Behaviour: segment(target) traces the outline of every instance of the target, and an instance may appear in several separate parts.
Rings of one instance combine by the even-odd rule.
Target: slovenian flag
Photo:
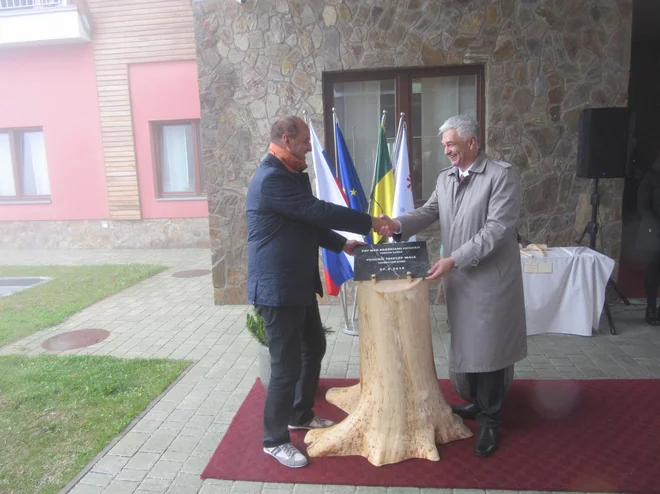
[[[316,194],[318,199],[346,207],[348,206],[348,201],[341,188],[328,163],[327,156],[320,143],[311,123],[309,122],[313,162],[316,178]],[[322,250],[327,291],[329,295],[338,296],[342,283],[353,278],[353,258],[344,252],[336,253],[326,249]],[[337,231],[347,239],[364,240],[359,234]]]

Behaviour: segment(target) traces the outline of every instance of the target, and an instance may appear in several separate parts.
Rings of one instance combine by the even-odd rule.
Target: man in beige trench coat
[[[524,300],[517,227],[521,203],[521,188],[519,175],[510,163],[493,160],[478,148],[477,123],[468,116],[456,116],[448,119],[440,128],[445,154],[453,165],[439,173],[435,190],[428,201],[421,208],[389,221],[386,227],[381,228],[381,235],[394,235],[405,240],[439,220],[444,256],[429,271],[428,280],[443,278],[444,287],[451,331],[451,371],[458,373],[466,373],[476,400],[468,405],[451,407],[455,413],[465,419],[476,419],[480,426],[475,447],[475,455],[485,457],[493,453],[499,444],[497,430],[500,423],[500,412],[505,392],[504,369],[526,357],[527,351]]]

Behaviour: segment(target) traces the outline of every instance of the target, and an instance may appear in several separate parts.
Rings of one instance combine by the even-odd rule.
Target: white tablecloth
[[[597,329],[605,298],[606,286],[615,265],[615,261],[604,255],[585,247],[548,248],[546,258],[537,252],[530,252],[534,258],[521,255],[527,326],[528,335],[547,333],[561,333],[585,336],[592,336],[592,327]],[[552,273],[530,272],[525,271],[536,271],[533,265],[525,267],[530,263],[537,263],[540,271],[552,269]]]

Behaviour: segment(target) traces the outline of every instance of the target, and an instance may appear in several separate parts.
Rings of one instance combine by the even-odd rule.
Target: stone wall
[[[104,248],[175,248],[210,247],[208,218],[184,218],[182,219],[172,219],[126,220],[44,221],[0,222],[0,249],[81,249]]]
[[[574,178],[577,149],[577,126],[580,109],[590,106],[626,106],[631,38],[632,0],[600,0],[591,2],[562,0],[249,0],[243,5],[227,0],[197,0],[193,2],[198,55],[204,158],[209,190],[210,226],[213,255],[215,299],[218,304],[246,302],[246,228],[244,216],[246,190],[249,179],[265,151],[270,126],[279,115],[309,113],[319,136],[323,136],[321,72],[353,69],[464,64],[483,64],[486,71],[486,151],[494,157],[513,162],[522,176],[524,191],[520,233],[531,240],[556,245],[571,245],[589,218],[589,181]],[[622,180],[606,180],[601,187],[605,252],[618,260],[620,245]],[[430,234],[435,240],[429,251],[437,252],[437,234]]]

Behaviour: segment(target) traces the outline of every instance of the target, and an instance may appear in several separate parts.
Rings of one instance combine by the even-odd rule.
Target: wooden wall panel
[[[87,0],[94,28],[92,35],[100,112],[103,147],[110,215],[114,219],[140,219],[141,215],[128,80],[128,64],[133,63],[185,60],[195,60],[196,52],[192,11],[189,0]]]

